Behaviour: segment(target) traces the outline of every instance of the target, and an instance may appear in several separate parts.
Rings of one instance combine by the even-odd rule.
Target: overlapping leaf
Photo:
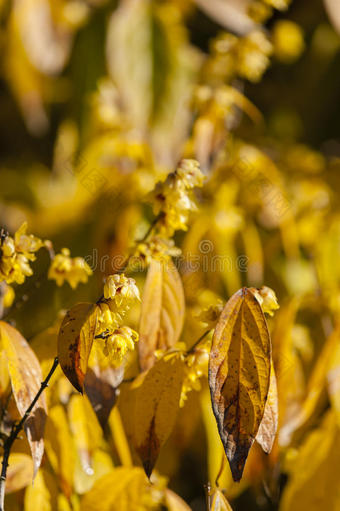
[[[268,395],[262,420],[256,436],[256,440],[261,446],[266,453],[270,453],[276,436],[278,425],[278,398],[276,377],[274,367],[272,362],[271,367],[270,382]]]
[[[140,332],[139,349],[140,365],[143,370],[149,369],[154,363],[154,352],[158,349],[167,349],[173,346],[178,340],[183,326],[185,307],[183,287],[179,274],[174,264],[170,261],[163,263],[159,261],[153,260],[150,265],[148,272],[143,295],[141,316],[139,334]]]
[[[133,384],[133,392],[134,392],[132,408],[132,433],[134,446],[142,461],[146,474],[150,476],[162,446],[168,438],[174,426],[179,407],[179,403],[184,375],[184,365],[182,361],[178,359],[167,360],[159,360],[148,372],[141,375]]]
[[[98,306],[88,303],[79,303],[67,312],[61,325],[58,337],[58,354],[60,366],[68,379],[77,390],[82,393],[83,389],[84,381],[87,370],[88,360],[92,346],[97,323]]]
[[[265,318],[260,305],[252,293],[247,288],[243,288],[232,296],[226,305],[219,320],[214,334],[209,364],[209,380],[213,409],[221,438],[231,469],[234,480],[240,481],[249,450],[254,441],[264,414],[270,379],[271,342]]]
[[[13,394],[20,415],[23,416],[39,390],[43,379],[41,369],[37,358],[27,342],[17,330],[1,320],[0,325],[0,339],[7,361]],[[30,415],[25,422],[24,428],[30,447],[32,454],[34,466],[34,477],[39,467],[42,459],[44,449],[44,444],[43,437],[47,411],[45,396],[42,394],[35,405]]]

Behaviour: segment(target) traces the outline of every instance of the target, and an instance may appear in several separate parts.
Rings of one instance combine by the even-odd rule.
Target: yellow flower
[[[112,363],[116,363],[120,364],[123,360],[124,356],[129,352],[127,351],[133,351],[135,347],[135,344],[138,340],[138,333],[133,330],[127,326],[121,326],[113,331],[112,333],[105,338],[103,350],[103,354],[109,358]]]
[[[222,300],[219,300],[216,304],[212,305],[207,308],[203,309],[203,311],[198,315],[196,317],[198,320],[206,324],[207,328],[214,328],[220,316],[223,309],[223,304]]]
[[[199,164],[196,160],[190,159],[183,159],[180,163],[176,170],[175,174],[179,179],[179,185],[183,185],[187,189],[198,187],[202,187],[204,179],[204,175],[202,173],[200,169]]]
[[[16,282],[14,283],[22,284],[25,280],[26,276],[30,276],[33,272],[28,262],[37,259],[34,253],[44,245],[44,242],[35,236],[26,234],[27,224],[25,221],[14,235],[14,239],[8,235],[3,235],[1,239],[0,252],[0,281],[5,281],[8,283]]]
[[[139,291],[134,279],[128,278],[123,274],[115,274],[107,277],[104,287],[104,298],[113,300],[119,308],[123,302],[127,302],[136,300],[140,300]]]
[[[270,288],[266,286],[262,286],[260,289],[250,288],[256,298],[260,304],[262,308],[263,312],[273,316],[275,310],[279,308],[276,295],[274,291]]]
[[[48,273],[48,278],[55,280],[58,286],[61,286],[66,280],[74,290],[80,282],[85,283],[88,281],[88,276],[92,275],[92,270],[82,257],[71,258],[69,249],[63,248],[60,254],[57,254],[51,263]]]
[[[267,68],[269,64],[269,57],[272,52],[272,45],[264,33],[259,30],[257,30],[240,39],[237,49],[237,68],[239,75],[251,81],[256,82],[260,80],[264,72]]]
[[[272,7],[258,0],[251,2],[249,6],[248,7],[247,14],[257,23],[263,23],[273,14]]]

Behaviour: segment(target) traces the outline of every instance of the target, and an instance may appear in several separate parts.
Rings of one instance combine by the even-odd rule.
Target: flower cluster
[[[52,261],[48,273],[48,278],[55,280],[58,286],[61,286],[66,280],[74,290],[80,282],[85,283],[88,281],[88,276],[92,275],[92,270],[82,257],[71,258],[69,249],[63,248],[60,254],[57,254]]]
[[[42,240],[35,236],[26,234],[27,228],[27,224],[25,221],[16,232],[13,239],[11,236],[5,234],[1,236],[0,253],[0,281],[5,281],[8,283],[13,283],[22,284],[27,276],[31,276],[33,272],[28,261],[34,261],[36,258],[35,253],[45,244]]]
[[[134,302],[140,299],[139,292],[134,279],[128,278],[123,274],[115,274],[107,277],[104,287],[104,295],[98,304],[100,311],[96,336],[100,343],[103,343],[103,355],[115,364],[120,364],[128,351],[133,351],[138,338],[138,333],[127,326],[122,326],[124,316]]]
[[[243,37],[238,37],[232,34],[226,32],[216,38],[213,43],[211,49],[212,53],[206,64],[205,72],[208,76],[211,83],[222,82],[228,83],[234,78],[238,76],[249,80],[253,82],[258,82],[269,65],[269,57],[272,52],[272,45],[263,31],[259,30],[255,30]]]
[[[193,188],[202,186],[204,177],[196,160],[184,159],[180,163],[176,171],[168,175],[167,179],[163,182],[157,183],[151,195],[150,200],[153,204],[155,214],[160,215],[160,219],[158,223],[159,229],[162,235],[171,237],[176,230],[187,230],[187,225],[189,212],[197,209],[193,195]]]

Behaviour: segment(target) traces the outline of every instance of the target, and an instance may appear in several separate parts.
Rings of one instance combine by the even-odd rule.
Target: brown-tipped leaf
[[[98,306],[88,303],[79,303],[67,312],[59,330],[58,341],[58,356],[60,365],[65,375],[76,389],[82,393],[83,389],[84,381],[88,365],[88,361],[94,338],[97,322],[98,310]]]
[[[254,441],[263,416],[269,388],[270,375],[271,343],[266,321],[260,305],[252,293],[246,288],[242,288],[232,296],[226,305],[217,324],[213,338],[209,364],[209,383],[213,409],[222,442],[231,468],[233,479],[238,482],[241,478],[248,453]]]

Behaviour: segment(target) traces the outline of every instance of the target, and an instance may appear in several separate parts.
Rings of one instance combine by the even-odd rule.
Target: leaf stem
[[[13,425],[11,432],[7,439],[5,441],[3,446],[4,450],[2,463],[2,467],[0,479],[0,511],[4,511],[4,506],[5,488],[8,463],[11,448],[19,433],[23,427],[25,422],[29,416],[42,393],[47,386],[51,378],[57,367],[59,362],[57,357],[56,357],[50,370],[44,381],[42,382],[39,390],[29,406],[21,419],[18,423]]]

